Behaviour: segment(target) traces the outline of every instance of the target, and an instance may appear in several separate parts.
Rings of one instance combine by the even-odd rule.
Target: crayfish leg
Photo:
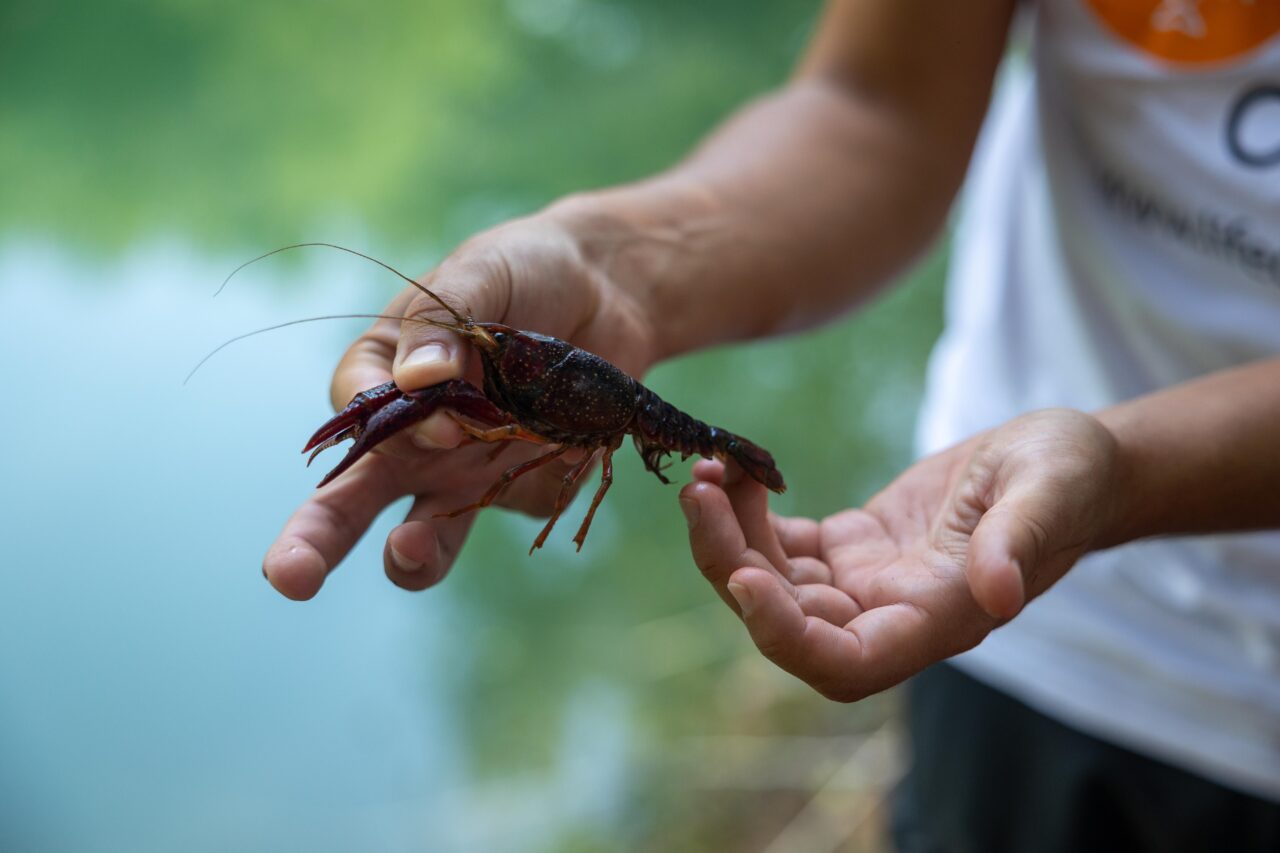
[[[507,469],[480,499],[476,502],[447,513],[437,513],[434,517],[453,518],[475,510],[489,506],[498,496],[505,487],[519,477],[548,463],[563,454],[570,448],[567,444],[561,446],[531,460],[517,465]]]
[[[613,482],[612,454],[619,448],[621,441],[621,436],[609,445],[602,455],[602,471],[601,482],[596,492],[580,527],[573,540],[580,552],[596,511]]]
[[[537,549],[542,547],[564,509],[566,508],[572,496],[573,487],[586,469],[594,457],[594,451],[588,453],[566,473],[562,479],[562,487],[557,496],[551,516],[529,550],[530,556]]]
[[[487,443],[516,441],[520,440],[540,444],[545,444],[549,442],[547,438],[532,432],[515,423],[484,429],[479,428],[458,418],[453,412],[448,412],[449,417],[460,427],[465,434],[478,441]]]
[[[662,445],[645,442],[638,434],[633,434],[634,445],[643,462],[646,469],[650,471],[665,485],[672,483],[662,471],[669,466],[663,464],[663,459],[668,455],[669,451],[665,450]]]

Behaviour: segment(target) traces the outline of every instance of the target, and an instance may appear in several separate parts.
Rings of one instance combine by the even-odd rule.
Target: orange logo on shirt
[[[1117,35],[1150,55],[1170,61],[1188,63],[1205,63],[1226,60],[1250,51],[1280,31],[1280,0],[1085,0]]]

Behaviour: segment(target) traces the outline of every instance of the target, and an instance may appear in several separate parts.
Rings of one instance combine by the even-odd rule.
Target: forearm
[[[832,5],[795,82],[740,111],[683,162],[652,181],[575,196],[554,206],[547,213],[568,222],[589,264],[637,299],[653,319],[658,358],[715,343],[794,329],[817,322],[869,295],[916,257],[940,229],[963,174],[985,108],[992,75],[1002,51],[1009,10],[1006,0],[986,0],[968,9],[924,2],[839,0]]]
[[[553,215],[574,219],[588,262],[644,303],[655,322],[659,358],[726,340],[758,336],[809,325],[870,293],[919,253],[940,227],[961,171],[944,167],[892,120],[816,81],[800,82],[744,110],[707,142],[688,162],[645,183],[573,197],[552,210]]]
[[[1117,439],[1119,470],[1112,520],[1098,545],[1106,547],[1145,536],[1168,534],[1221,532],[1280,527],[1280,359],[1272,359],[1213,374],[1105,410],[1097,416]]]

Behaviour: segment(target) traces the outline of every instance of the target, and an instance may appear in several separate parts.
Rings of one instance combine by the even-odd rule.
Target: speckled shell
[[[674,451],[685,458],[693,454],[735,459],[748,474],[774,491],[784,492],[786,486],[769,453],[743,437],[701,421],[662,400],[656,394],[606,360],[559,339],[495,324],[483,324],[498,345],[497,351],[482,352],[486,397],[516,418],[522,426],[554,442],[591,448],[602,447],[630,432],[647,468],[665,482],[662,460]]]
[[[559,339],[534,333],[519,332],[507,336],[499,353],[484,359],[486,392],[504,408],[516,415],[525,426],[553,440],[571,443],[594,443],[599,436],[625,434],[634,416],[638,383],[610,362]]]

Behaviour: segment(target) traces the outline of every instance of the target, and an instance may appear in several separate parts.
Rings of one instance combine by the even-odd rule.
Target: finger
[[[862,613],[861,607],[847,594],[827,584],[821,583],[798,584],[795,588],[796,600],[804,614],[822,619],[838,627],[843,627]]]
[[[952,605],[942,604],[934,611],[906,601],[868,609],[845,626],[845,632],[856,637],[860,653],[855,665],[846,667],[843,682],[838,679],[833,687],[844,696],[844,701],[850,701],[893,687],[935,663],[972,648],[995,627],[995,622],[973,617],[972,603],[952,597]]]
[[[437,411],[423,421],[406,426],[399,432],[384,439],[373,448],[374,452],[400,460],[422,461],[425,454],[441,451],[452,452],[466,443],[466,437],[457,423],[445,411]]]
[[[797,599],[788,593],[776,577],[758,569],[744,568],[733,573],[728,588],[739,604],[743,619],[753,641],[764,656],[830,698],[844,698],[839,686],[857,663],[861,653],[857,638],[824,618],[806,614]]]
[[[790,672],[802,662],[796,658],[805,631],[806,617],[792,590],[786,589],[775,575],[757,568],[744,567],[732,572],[726,585],[754,642],[764,655]]]
[[[742,566],[754,566],[774,573],[788,590],[792,586],[763,555],[749,547],[741,527],[725,492],[714,484],[703,481],[696,481],[682,488],[680,502],[689,525],[690,547],[696,564],[721,597],[737,612],[738,604],[726,588],[729,576]]]
[[[896,604],[861,612],[842,628],[822,616],[806,614],[800,602],[785,593],[780,584],[758,569],[743,569],[733,574],[728,588],[740,600],[744,621],[756,645],[765,656],[830,699],[846,702],[858,700],[899,683],[941,657],[923,611],[908,604]],[[819,606],[834,607],[835,601],[828,596]]]
[[[506,267],[493,256],[484,254],[470,254],[465,258],[448,260],[426,278],[424,285],[454,311],[448,310],[435,298],[423,291],[414,293],[406,308],[406,315],[412,317],[428,317],[434,320],[456,324],[458,320],[453,313],[491,320],[504,316],[510,300],[511,285]],[[393,371],[397,385],[406,390],[417,389],[464,375],[469,360],[470,348],[455,332],[421,323],[406,322],[402,326],[396,348]]]
[[[405,521],[389,533],[384,550],[384,568],[389,579],[399,587],[412,591],[420,591],[436,584],[447,574],[476,515],[471,513],[455,518],[433,518],[437,514],[456,507],[444,507],[440,497],[418,497],[407,514]]]
[[[816,520],[800,517],[787,517],[776,514],[770,511],[769,518],[778,539],[784,551],[791,557],[820,557],[820,525]]]
[[[400,331],[400,324],[397,320],[383,319],[377,321],[354,341],[339,361],[330,386],[331,400],[335,410],[341,410],[357,393],[392,380],[391,368]],[[403,292],[388,304],[384,313],[390,317],[403,316],[411,296]]]
[[[1024,580],[1024,572],[1033,572],[1039,564],[1044,548],[1045,531],[1043,526],[1035,522],[1035,509],[1013,495],[1003,499],[982,516],[970,539],[966,569],[966,573],[973,598],[988,614],[999,619],[1010,619],[1019,612],[1027,598],[1027,586]]]
[[[758,489],[754,488],[755,481],[742,475],[741,469],[735,465],[729,467],[717,460],[702,460],[694,464],[693,475],[699,480],[722,486],[730,496],[741,518],[751,518],[751,523],[744,522],[744,532],[750,545],[785,566],[783,555],[820,557],[819,523],[811,519],[782,517],[767,509],[768,493],[762,486]],[[757,521],[760,504],[765,506],[766,517],[772,533]]]
[[[342,410],[357,393],[385,383],[393,379],[391,370],[401,325],[398,321],[384,319],[376,322],[347,349],[335,370],[330,389],[331,401],[336,410]],[[446,449],[456,447],[462,439],[461,429],[444,412],[438,412],[405,432],[405,437],[380,447],[380,452],[403,455],[423,450]],[[383,311],[390,317],[403,316],[411,299],[409,292],[401,292]]]
[[[724,464],[717,460],[710,460],[700,459],[693,464],[692,473],[695,479],[712,483],[718,486],[722,485],[723,481],[725,468]]]
[[[816,558],[802,556],[789,559],[789,569],[787,575],[793,584],[825,584],[829,585],[833,583],[833,574],[828,564]]]
[[[589,451],[572,448],[562,456],[508,484],[494,501],[494,505],[542,518],[550,514],[557,498],[564,486],[564,477]],[[500,477],[504,470],[535,458],[547,452],[547,446],[520,441],[497,444],[475,444],[462,449],[473,461],[468,470],[473,472],[472,483],[476,488],[475,498]],[[422,449],[401,440],[401,436],[394,436],[378,447],[390,447],[389,454],[395,456],[422,459]],[[576,494],[580,485],[589,479],[585,471],[570,492]],[[489,458],[496,450],[503,451],[498,461]],[[450,463],[457,464],[456,457],[441,456]],[[446,512],[456,509],[456,504],[441,507]],[[467,502],[455,497],[457,506]]]
[[[787,552],[783,549],[769,516],[768,503],[769,492],[764,486],[748,476],[735,463],[724,466],[723,487],[743,532],[747,545],[764,555],[771,565],[786,573],[790,567]]]
[[[348,472],[327,486],[314,492],[289,519],[264,558],[263,571],[267,579],[280,593],[293,600],[307,600],[318,592],[326,577],[352,549],[382,509],[399,497],[402,491],[385,467],[389,461],[380,457],[371,456],[360,461]]]

